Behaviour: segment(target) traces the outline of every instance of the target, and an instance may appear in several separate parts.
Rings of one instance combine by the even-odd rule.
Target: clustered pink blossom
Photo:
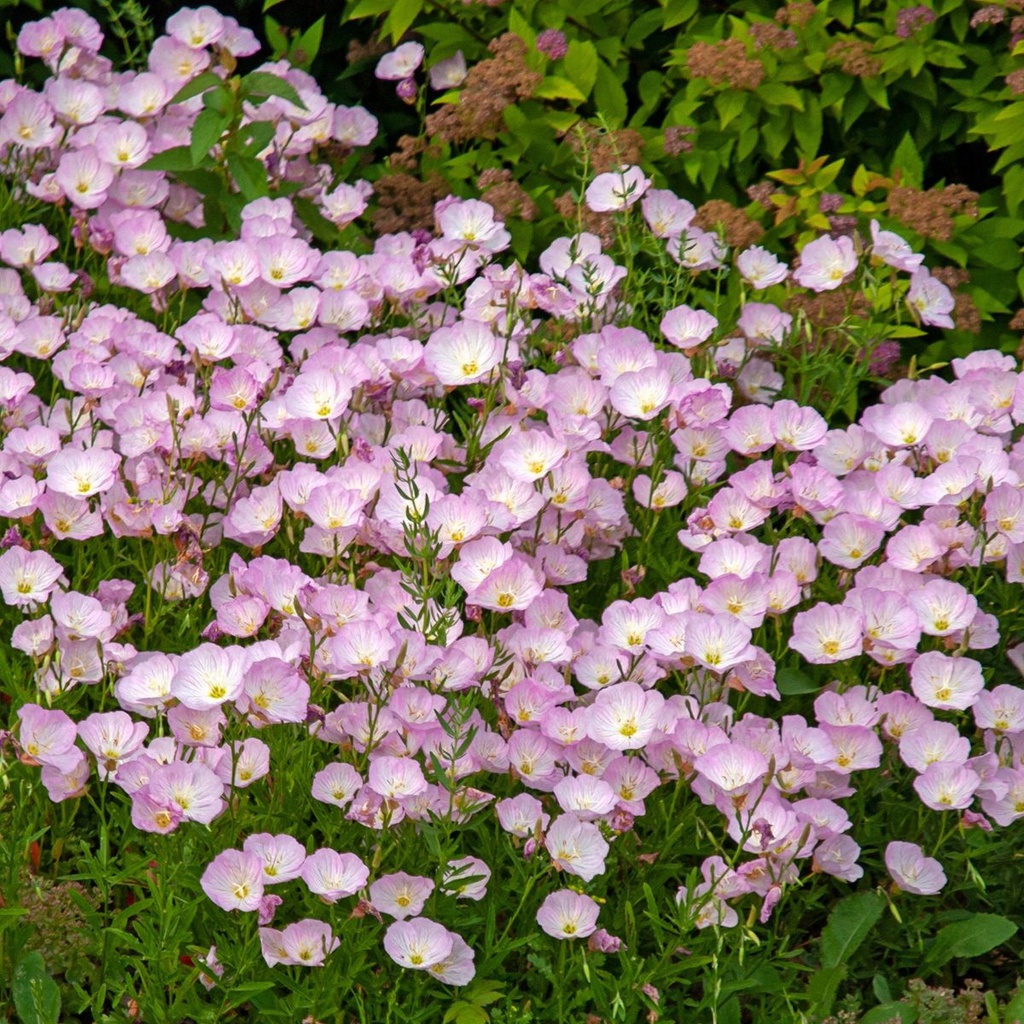
[[[999,625],[957,576],[988,566],[1012,583],[1024,581],[1024,450],[1012,435],[1024,419],[1024,379],[1012,358],[985,351],[952,362],[953,379],[900,380],[846,429],[832,429],[814,409],[775,397],[783,382],[770,357],[791,333],[793,319],[772,301],[747,302],[734,335],[709,312],[683,304],[663,311],[658,338],[626,325],[619,289],[626,272],[590,233],[557,238],[540,257],[538,273],[498,263],[512,236],[486,202],[448,197],[435,207],[436,232],[383,235],[368,254],[320,250],[286,195],[245,204],[236,239],[180,241],[168,224],[204,225],[198,194],[144,161],[188,140],[202,100],[168,101],[222,51],[242,57],[255,45],[233,20],[205,8],[174,14],[144,73],[117,75],[103,58],[91,19],[65,10],[23,29],[18,44],[54,73],[43,92],[12,84],[3,92],[0,143],[8,174],[24,168],[26,193],[69,210],[84,249],[104,257],[111,282],[165,312],[181,297],[200,310],[165,329],[124,307],[82,300],[72,316],[53,298],[74,287],[45,228],[32,224],[0,234],[0,353],[26,366],[46,364],[60,386],[54,400],[28,374],[0,366],[0,513],[25,529],[0,555],[0,594],[24,615],[10,642],[31,661],[41,700],[19,709],[18,747],[54,801],[74,800],[98,784],[120,791],[138,830],[161,834],[217,821],[240,791],[271,774],[270,729],[310,745],[309,797],[357,838],[432,820],[494,819],[511,846],[583,889],[602,877],[612,848],[641,821],[656,789],[678,783],[719,818],[736,858],[709,857],[677,898],[695,927],[736,925],[736,902],[755,895],[763,921],[804,869],[854,882],[864,871],[843,801],[889,750],[911,772],[922,805],[1004,825],[1024,816],[1024,688],[991,682],[975,653],[998,645]],[[202,890],[224,912],[256,913],[266,963],[321,966],[339,944],[326,922],[308,919],[271,927],[289,900],[266,889],[294,881],[327,905],[349,900],[382,920],[382,947],[395,963],[458,986],[472,979],[474,950],[429,913],[486,895],[493,868],[467,850],[435,878],[379,869],[358,855],[283,834],[257,833],[220,852],[203,871]],[[319,142],[367,145],[376,126],[365,110],[330,105],[303,72],[273,64],[307,108],[273,97],[246,115],[278,125],[263,162],[338,226],[362,214],[370,187],[336,182],[316,157]],[[946,323],[952,298],[900,238],[873,225],[870,255],[844,237],[808,242],[795,270],[757,246],[735,256],[745,288],[833,290],[872,258],[891,266],[922,324]],[[568,591],[659,514],[671,515],[698,571],[649,596],[611,601],[596,620],[574,616]],[[730,256],[719,236],[692,227],[693,207],[627,166],[597,177],[585,193],[590,210],[628,217],[633,205],[684,275],[723,266]],[[40,537],[82,541],[172,538],[180,553],[135,582],[115,578],[84,594]],[[885,670],[885,683],[837,681],[818,693],[812,718],[736,713],[733,693],[780,700],[775,660]],[[181,654],[136,649],[129,603],[139,587],[170,603],[210,599],[202,643]],[[535,913],[543,932],[613,952],[622,941],[595,928],[600,904],[575,888],[554,888]],[[896,887],[925,895],[943,888],[942,866],[911,843],[891,842],[884,860]],[[74,720],[56,704],[77,687],[108,688],[117,707]],[[424,54],[407,42],[380,60],[378,78],[410,82]],[[537,328],[554,323],[569,337],[549,370],[531,364]],[[472,709],[461,746],[450,734],[451,710],[464,693],[493,705],[501,726]],[[416,543],[451,590],[447,603],[416,588]],[[211,580],[205,554],[227,541],[227,571]],[[824,601],[813,583],[834,566],[840,594]],[[457,423],[444,399],[458,388],[470,413]],[[780,534],[765,525],[784,514],[801,529]],[[258,550],[278,539],[297,561]],[[776,627],[785,643],[772,654],[764,645]]]

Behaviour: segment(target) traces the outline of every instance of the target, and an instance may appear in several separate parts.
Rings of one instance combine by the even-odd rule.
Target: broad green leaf
[[[381,35],[390,33],[392,44],[396,45],[425,7],[424,0],[394,0],[390,6],[390,11],[381,29]]]
[[[21,958],[16,965],[11,987],[15,1008],[22,1024],[59,1024],[61,1001],[58,986],[47,972],[44,959],[39,952],[31,952]]]
[[[699,6],[698,0],[663,0],[664,16],[662,27],[666,30],[677,26],[690,19],[698,12]]]
[[[394,0],[360,0],[348,11],[347,18],[352,19],[370,17],[374,17],[386,13],[392,6]]]
[[[243,97],[264,98],[271,96],[277,96],[287,100],[303,110],[307,109],[298,93],[291,84],[278,76],[269,72],[254,71],[243,77],[241,81],[241,93]]]
[[[893,1001],[871,1008],[860,1019],[860,1024],[890,1024],[894,1019],[898,1019],[904,1024],[909,1024],[917,1020],[916,1011],[913,1007],[906,1003]]]
[[[581,92],[574,83],[560,76],[547,76],[534,91],[534,96],[546,99],[563,99],[578,103],[586,102],[586,95]]]
[[[714,104],[719,116],[720,127],[724,129],[743,112],[746,104],[747,94],[741,90],[727,89],[715,96]]]
[[[509,12],[509,31],[526,42],[529,48],[534,49],[536,38],[536,33],[517,8],[513,6]]]
[[[169,101],[168,106],[183,102],[212,88],[219,87],[224,87],[224,82],[220,77],[211,72],[205,72],[185,84]]]
[[[269,192],[266,171],[262,163],[253,157],[230,150],[227,155],[227,165],[232,177],[237,185],[242,196],[249,201],[268,196]]]
[[[295,41],[290,51],[290,61],[294,66],[308,70],[319,52],[322,41],[326,16],[321,16]]]
[[[190,150],[193,166],[197,166],[206,158],[213,146],[217,144],[230,124],[231,118],[211,109],[204,109],[197,117],[193,125],[191,139]]]
[[[886,899],[875,891],[854,894],[843,899],[834,908],[823,931],[821,943],[823,965],[829,967],[845,964],[865,939],[878,920],[886,906]]]
[[[791,107],[799,111],[804,111],[804,101],[801,92],[792,86],[774,82],[768,82],[758,88],[755,93],[766,103],[778,106],[782,105]]]
[[[597,77],[594,90],[594,100],[599,111],[612,127],[620,127],[625,121],[628,109],[628,102],[624,88],[609,66],[602,61],[598,65]]]
[[[816,156],[820,147],[823,128],[821,108],[815,96],[808,94],[804,111],[794,114],[793,123],[794,133],[803,155],[807,158],[812,158]]]
[[[963,920],[955,922],[941,929],[929,945],[922,967],[922,976],[935,971],[956,957],[968,958],[982,956],[1011,938],[1018,930],[1017,925],[1006,918],[996,914],[976,913]]]
[[[893,154],[891,172],[895,179],[897,171],[901,172],[901,184],[915,187],[919,187],[923,184],[924,170],[923,162],[909,132],[906,132]]]
[[[168,171],[175,172],[193,169],[195,164],[192,158],[190,148],[186,146],[179,146],[167,149],[149,158],[139,169],[147,171]]]
[[[845,965],[829,967],[822,967],[809,980],[807,986],[807,995],[818,1013],[827,1016],[830,1012],[835,1001],[839,986],[848,972]]]
[[[599,60],[594,44],[588,41],[571,40],[568,45],[567,52],[562,61],[562,69],[565,76],[577,87],[584,98],[589,95],[594,86],[597,76]]]
[[[815,683],[801,670],[793,668],[783,668],[776,673],[776,685],[781,695],[796,695],[817,692],[821,687]]]

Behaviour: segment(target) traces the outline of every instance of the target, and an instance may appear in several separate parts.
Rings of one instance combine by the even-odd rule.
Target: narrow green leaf
[[[297,67],[308,70],[319,52],[323,36],[326,16],[322,16],[311,25],[295,42],[291,49],[291,63]]]

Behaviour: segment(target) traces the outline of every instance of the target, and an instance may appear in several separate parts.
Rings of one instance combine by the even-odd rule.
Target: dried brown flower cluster
[[[1020,68],[1012,72],[1006,76],[1005,81],[1006,85],[1010,88],[1013,93],[1018,95],[1024,93],[1024,68]]]
[[[758,49],[766,49],[776,51],[796,48],[797,42],[796,33],[774,24],[765,22],[752,25],[749,32],[753,38]]]
[[[21,906],[28,911],[25,919],[33,925],[33,933],[28,942],[29,947],[44,953],[50,971],[55,974],[63,974],[89,955],[94,948],[95,937],[87,920],[85,908],[98,908],[99,902],[95,895],[78,882],[55,883],[43,877],[34,877],[24,882]]]
[[[687,65],[691,77],[706,78],[712,85],[719,86],[727,85],[736,89],[754,90],[763,82],[765,71],[760,60],[748,56],[745,44],[739,39],[728,39],[713,43],[700,41],[692,45],[687,54]]]
[[[526,61],[527,45],[514,33],[506,33],[491,42],[488,48],[494,57],[479,62],[470,68],[456,104],[446,105],[426,118],[427,132],[447,142],[464,143],[481,138],[493,138],[503,127],[503,112],[509,105],[531,96],[544,77],[529,68]]]
[[[774,17],[779,24],[802,28],[816,12],[816,5],[808,0],[795,0],[795,2],[788,3],[777,10]]]
[[[826,331],[840,324],[851,315],[867,318],[870,313],[870,305],[860,288],[847,284],[835,290],[813,294],[793,294],[784,306],[795,318],[798,312],[803,312],[812,330],[813,340],[808,349],[815,351],[825,348],[827,344]]]
[[[350,40],[346,53],[346,60],[349,65],[365,60],[374,60],[386,53],[392,48],[388,41],[372,37],[365,42],[355,39]]]
[[[536,218],[538,211],[536,204],[530,196],[514,178],[510,170],[493,168],[484,171],[477,180],[477,186],[481,191],[481,198],[492,206],[502,218],[516,217],[526,221],[532,221]]]
[[[981,329],[981,317],[978,308],[969,294],[964,290],[970,279],[970,273],[964,269],[951,267],[932,268],[932,276],[948,287],[954,296],[955,306],[952,315],[956,329],[979,335]]]
[[[694,147],[694,142],[692,137],[696,135],[697,129],[692,126],[669,126],[664,129],[664,150],[667,156],[677,156],[683,153],[692,151]]]
[[[765,232],[763,226],[742,210],[723,200],[711,200],[698,208],[694,220],[695,225],[709,231],[721,231],[728,245],[739,249],[743,249],[755,244],[763,237]]]
[[[565,137],[570,148],[581,161],[585,156],[591,174],[598,174],[613,171],[622,167],[641,163],[644,141],[640,133],[632,129],[605,130],[586,122],[581,122]]]
[[[925,191],[909,187],[897,186],[890,191],[888,207],[890,215],[925,237],[946,241],[951,239],[954,229],[953,218],[958,215],[977,216],[978,194],[960,184],[954,184]]]
[[[435,172],[424,181],[404,171],[386,175],[377,180],[374,185],[378,206],[372,217],[374,229],[379,235],[419,229],[432,230],[434,221],[434,204],[449,194],[450,190],[444,178]]]
[[[839,65],[842,71],[854,77],[862,78],[871,77],[880,74],[882,67],[882,61],[873,55],[871,44],[865,41],[852,39],[835,42],[826,52],[826,57]]]

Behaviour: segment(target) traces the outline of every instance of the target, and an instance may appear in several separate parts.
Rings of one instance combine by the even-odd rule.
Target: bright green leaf
[[[192,158],[190,148],[186,146],[179,146],[164,150],[148,159],[139,169],[146,171],[164,171],[177,172],[191,169],[195,167],[195,163]]]
[[[594,87],[597,75],[599,60],[594,44],[588,41],[572,40],[568,44],[567,52],[562,61],[562,68],[565,76],[577,87],[584,98],[589,95]]]
[[[547,76],[535,90],[534,96],[545,99],[563,99],[578,103],[586,102],[586,96],[577,87],[574,83],[562,77],[556,76]]]
[[[628,109],[628,102],[624,88],[609,66],[602,61],[598,65],[597,77],[594,90],[594,100],[598,109],[608,123],[613,127],[620,127],[625,121]]]
[[[390,11],[382,27],[381,36],[390,33],[392,44],[397,44],[425,7],[424,0],[394,0],[390,6]]]

